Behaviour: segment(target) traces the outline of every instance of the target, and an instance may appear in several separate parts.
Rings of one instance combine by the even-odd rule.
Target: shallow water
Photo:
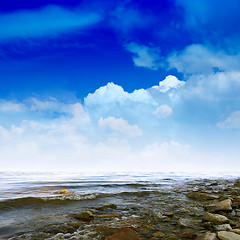
[[[208,187],[209,191],[213,192],[232,184],[238,174],[219,174],[162,173],[99,173],[94,175],[85,173],[31,173],[9,172],[0,172],[0,239],[103,239],[110,234],[116,229],[131,226],[139,229],[139,233],[143,239],[149,239],[149,235],[141,230],[141,226],[146,226],[149,224],[163,231],[176,231],[175,220],[166,221],[167,217],[163,213],[165,212],[174,211],[174,218],[178,218],[195,213],[195,221],[199,221],[198,217],[203,211],[202,207],[196,203],[187,199],[186,194],[189,190],[197,190],[203,187]],[[75,219],[74,215],[86,210],[90,210],[94,214],[95,218],[93,222],[84,223]],[[110,203],[116,204],[116,209],[109,209],[99,210],[99,206]],[[63,195],[59,193],[61,189],[68,189],[72,193]]]

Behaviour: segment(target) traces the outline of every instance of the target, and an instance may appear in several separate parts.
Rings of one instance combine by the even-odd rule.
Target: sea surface
[[[196,211],[196,215],[202,211],[197,205],[193,205],[186,196],[187,192],[201,189],[203,187],[209,186],[209,191],[213,193],[218,191],[224,187],[229,186],[240,176],[238,173],[211,173],[205,174],[201,173],[163,173],[159,172],[151,173],[80,173],[46,172],[42,173],[30,172],[0,172],[0,239],[105,239],[105,237],[119,229],[130,226],[140,229],[145,224],[151,223],[152,219],[158,218],[164,220],[164,212],[170,212],[174,211],[176,217],[180,217],[186,215],[187,207],[191,207],[191,211]],[[74,217],[82,211],[91,211],[95,217],[93,222],[82,222]],[[168,230],[164,230],[163,223],[160,227],[162,231],[175,231],[176,225],[167,224]],[[66,194],[60,194],[61,189],[67,189],[72,193]],[[142,239],[149,239],[148,235],[143,232]]]

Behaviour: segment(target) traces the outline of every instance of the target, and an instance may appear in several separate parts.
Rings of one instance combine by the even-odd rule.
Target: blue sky
[[[10,1],[0,3],[0,143],[0,157],[4,170],[56,170],[103,171],[107,170],[124,171],[162,171],[181,170],[186,171],[235,170],[239,167],[240,117],[240,32],[238,25],[240,18],[238,11],[240,4],[238,0],[227,1],[188,0],[96,1]]]

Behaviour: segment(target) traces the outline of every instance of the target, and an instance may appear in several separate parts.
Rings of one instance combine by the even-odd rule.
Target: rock
[[[179,226],[184,227],[191,227],[193,224],[192,220],[187,218],[180,218],[177,223],[178,223]]]
[[[214,204],[213,204],[206,206],[206,209],[210,212],[225,211],[232,211],[232,203],[231,199],[227,199],[222,201],[221,201]]]
[[[103,215],[97,216],[100,218],[104,219],[113,218],[120,217],[120,213],[117,213],[113,214]]]
[[[193,239],[197,236],[197,234],[191,231],[183,233],[179,236],[182,238]]]
[[[195,238],[197,239],[194,240],[217,240],[217,237],[215,233],[214,233],[209,232],[205,233]]]
[[[132,229],[131,228],[127,228],[118,233],[112,235],[105,238],[105,240],[140,240],[140,238],[138,234]]]
[[[153,236],[156,238],[160,238],[165,236],[165,234],[159,231],[159,232],[154,233]]]
[[[60,194],[67,194],[72,193],[66,189],[62,189],[60,192]]]
[[[112,203],[108,204],[106,204],[101,206],[95,209],[102,211],[109,209],[117,209],[117,205]]]
[[[231,231],[235,233],[240,234],[240,229],[232,229]]]
[[[223,225],[218,225],[214,226],[215,231],[231,231],[232,230],[232,226],[231,228],[230,224],[221,224]]]
[[[172,212],[164,212],[163,215],[170,217],[174,216],[174,213]]]
[[[213,226],[214,226],[212,222],[203,222],[202,225],[203,228],[207,230],[212,231],[213,230]]]
[[[205,193],[199,192],[190,192],[186,195],[190,198],[202,200],[211,200],[218,199],[219,197],[215,195]]]
[[[75,216],[75,218],[79,219],[83,221],[90,221],[94,219],[94,218],[93,214],[89,211],[84,211],[86,212],[83,212]]]
[[[204,214],[203,217],[203,221],[207,221],[212,222],[215,224],[219,224],[228,223],[229,221],[229,219],[228,218],[224,216],[219,214],[215,214],[209,213],[208,212]]]
[[[224,231],[220,231],[219,233],[218,231],[218,238],[220,238],[222,240],[240,240],[240,235],[233,232]]]

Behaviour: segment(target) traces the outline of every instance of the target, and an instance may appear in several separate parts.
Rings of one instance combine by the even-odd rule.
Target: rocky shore
[[[161,239],[170,240],[185,239],[208,240],[240,240],[240,180],[216,180],[200,179],[202,180],[186,181],[183,185],[164,191],[146,191],[131,193],[124,193],[114,196],[104,198],[105,204],[98,205],[97,201],[91,203],[84,211],[71,213],[67,216],[69,220],[63,224],[53,224],[37,230],[33,233],[23,234],[10,238],[13,239],[79,239],[132,240],[147,239],[154,240]],[[66,194],[72,194],[67,191]]]

